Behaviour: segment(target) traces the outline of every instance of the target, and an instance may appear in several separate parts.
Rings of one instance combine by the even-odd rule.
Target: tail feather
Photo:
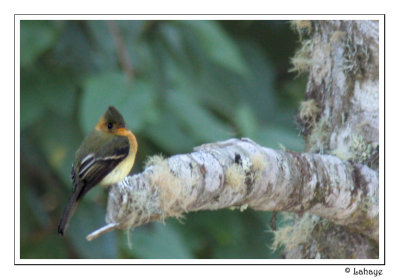
[[[63,236],[67,229],[69,224],[69,222],[75,211],[78,205],[78,196],[79,192],[75,191],[72,195],[64,211],[59,223],[58,227],[58,231],[59,235]]]

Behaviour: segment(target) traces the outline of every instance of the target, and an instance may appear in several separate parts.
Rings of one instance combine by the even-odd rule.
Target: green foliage
[[[248,74],[246,65],[238,47],[234,42],[224,31],[220,26],[211,21],[185,21],[181,26],[187,30],[186,37],[188,41],[191,40],[193,44],[203,52],[206,57],[215,63],[240,75]]]
[[[21,49],[20,51],[21,67],[27,67],[32,66],[40,56],[46,51],[52,47],[57,38],[57,25],[47,21],[21,21],[20,30],[21,30],[20,37],[20,45]]]
[[[104,73],[102,72],[97,75],[88,78],[83,86],[83,90],[82,105],[80,114],[83,130],[88,133],[93,128],[93,124],[97,123],[99,116],[103,114],[109,105],[113,105],[121,112],[132,131],[139,131],[143,129],[145,124],[149,122],[156,121],[158,117],[158,111],[155,103],[156,99],[156,94],[151,81],[139,78],[132,82],[121,72],[114,72]]]
[[[83,138],[95,125],[99,117],[109,105],[113,105],[121,111],[130,129],[136,134],[139,141],[139,150],[134,172],[140,172],[147,156],[158,154],[169,155],[191,152],[196,145],[238,137],[248,137],[265,146],[303,151],[304,145],[294,125],[295,111],[304,90],[305,80],[293,80],[293,75],[288,73],[290,56],[294,53],[296,39],[286,22],[260,21],[21,21],[20,43],[21,79],[20,87],[21,167],[21,258],[279,258],[279,252],[271,252],[272,235],[267,232],[270,214],[248,210],[244,212],[225,210],[220,211],[189,213],[181,223],[174,219],[167,219],[166,224],[154,223],[129,232],[130,248],[126,233],[119,232],[109,233],[90,243],[85,240],[86,234],[104,224],[106,192],[97,187],[85,197],[78,208],[65,238],[57,237],[56,232],[58,220],[71,192],[70,168],[75,152]]]
[[[153,223],[153,224],[132,230],[129,234],[129,240],[122,238],[121,241],[122,252],[126,254],[130,258],[139,258],[162,259],[173,259],[194,258],[194,255],[190,252],[190,248],[184,243],[182,232],[178,230],[173,226],[169,225],[164,225],[160,223]],[[133,245],[127,246],[128,241]]]

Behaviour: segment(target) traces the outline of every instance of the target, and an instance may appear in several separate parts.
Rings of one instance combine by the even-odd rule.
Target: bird
[[[58,227],[58,231],[59,235],[64,236],[68,226],[69,222],[75,211],[81,198],[91,189],[97,185],[107,186],[115,184],[123,180],[130,172],[134,164],[138,148],[138,144],[135,135],[128,129],[122,116],[118,110],[113,106],[109,106],[105,113],[101,116],[95,127],[82,142],[78,150],[76,151],[71,173],[73,188],[72,194],[62,215]]]

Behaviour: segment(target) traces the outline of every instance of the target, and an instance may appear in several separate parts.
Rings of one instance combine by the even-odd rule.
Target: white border
[[[44,14],[42,15],[28,15],[21,14],[15,16],[16,20],[250,20],[248,19],[255,20],[383,20],[383,15],[301,15],[303,14],[296,15],[287,15],[283,14],[267,15],[262,14],[258,15],[257,14],[249,15],[244,14],[242,15],[225,15],[201,14],[197,15],[165,14],[144,14],[140,15],[130,14],[125,15],[123,14],[114,15],[110,14],[92,14],[84,15],[86,14],[78,15],[67,14],[49,15]]]
[[[15,20],[15,58],[15,102],[15,183],[14,187],[15,191],[15,253],[15,261],[20,260],[20,54],[20,22],[17,20]]]
[[[380,20],[379,63],[380,70],[379,121],[380,131],[379,135],[380,147],[380,186],[384,186],[384,168],[383,164],[384,160],[384,120],[383,116],[384,110],[384,75],[384,34],[383,29],[384,15],[155,15],[151,14],[147,15],[99,15],[15,15],[15,125],[15,263],[18,264],[314,264],[383,264],[384,250],[383,242],[384,232],[384,205],[383,201],[384,195],[384,187],[379,188],[380,206],[380,240],[379,259],[365,260],[341,259],[329,260],[316,260],[264,259],[209,259],[205,260],[197,259],[192,260],[182,259],[153,259],[149,260],[141,259],[108,259],[104,260],[84,259],[20,259],[20,187],[20,172],[19,168],[20,150],[20,59],[19,53],[20,43],[19,20],[109,20],[113,19],[124,20],[198,20],[202,19],[207,20],[246,20],[250,19],[255,20],[298,20],[302,19],[313,20]]]

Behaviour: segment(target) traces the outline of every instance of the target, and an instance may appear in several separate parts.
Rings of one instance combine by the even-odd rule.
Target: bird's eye
[[[107,124],[108,129],[112,129],[113,125],[111,122]]]

